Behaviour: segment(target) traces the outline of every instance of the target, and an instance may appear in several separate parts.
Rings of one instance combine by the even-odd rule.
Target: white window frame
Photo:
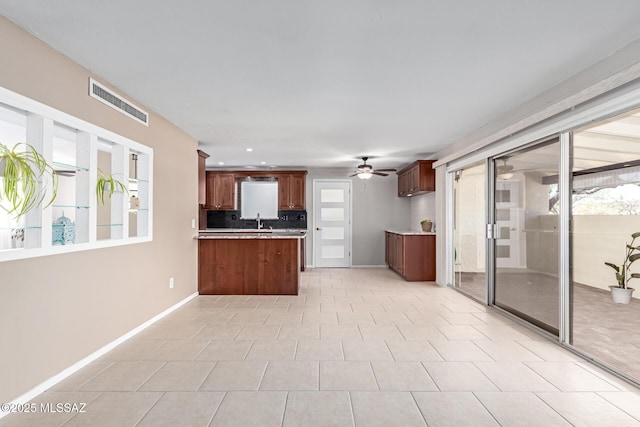
[[[121,236],[117,238],[98,240],[95,232],[96,222],[97,201],[94,190],[97,179],[97,165],[95,161],[99,144],[90,143],[92,160],[89,165],[90,171],[89,208],[90,212],[89,229],[89,238],[87,242],[67,245],[53,245],[51,239],[51,207],[36,207],[33,211],[39,212],[41,230],[39,246],[19,249],[0,250],[0,262],[89,250],[153,241],[153,149],[137,142],[51,107],[0,86],[0,103],[28,112],[30,120],[34,116],[37,121],[47,123],[51,126],[56,122],[82,132],[95,141],[99,138],[112,142],[117,149],[113,153],[120,157],[116,160],[124,165],[128,165],[128,158],[131,151],[141,154],[145,160],[141,171],[144,175],[145,189],[144,210],[143,219],[138,221],[139,236],[128,237],[129,221],[128,209],[123,207],[123,220]],[[53,142],[52,133],[43,135],[42,150],[47,160],[51,161],[45,153],[50,152]],[[129,169],[123,166],[122,171],[125,183],[129,182]],[[125,194],[120,193],[121,201],[115,205],[127,207]],[[27,127],[31,126],[28,119]]]

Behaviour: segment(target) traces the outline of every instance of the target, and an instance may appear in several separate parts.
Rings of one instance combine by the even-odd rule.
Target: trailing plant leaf
[[[606,265],[612,268],[617,272],[615,273],[619,273],[620,270],[618,266],[614,264],[609,262],[605,262],[605,266]]]
[[[634,254],[629,257],[629,261],[628,265],[630,265],[637,260],[640,259],[640,254]]]
[[[3,183],[0,187],[0,207],[17,220],[32,209],[44,203],[46,198],[45,208],[53,202],[57,195],[58,177],[53,168],[33,146],[23,143],[17,143],[11,148],[0,143],[0,164],[4,163],[4,169],[0,171],[0,179]]]
[[[109,199],[110,199],[114,192],[121,192],[129,194],[127,186],[119,180],[112,175],[106,176],[102,170],[98,169],[99,175],[96,185],[96,193],[97,199],[100,204],[104,205],[104,201],[105,193],[107,194]]]

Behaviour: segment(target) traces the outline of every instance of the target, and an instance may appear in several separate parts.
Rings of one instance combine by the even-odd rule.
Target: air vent
[[[132,104],[132,103],[116,94],[101,84],[90,78],[89,81],[89,95],[103,103],[117,110],[135,120],[147,126],[149,118],[148,113]]]

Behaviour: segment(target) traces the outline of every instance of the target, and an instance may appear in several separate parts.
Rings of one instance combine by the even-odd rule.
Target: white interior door
[[[351,180],[313,180],[314,194],[313,198],[314,216],[313,240],[314,244],[314,265],[319,268],[338,267],[350,267],[351,261]]]
[[[520,181],[516,180],[496,180],[496,224],[498,231],[496,241],[496,267],[501,268],[516,268],[520,267],[520,251],[523,235],[522,231],[523,211],[519,202],[520,197],[519,193]]]

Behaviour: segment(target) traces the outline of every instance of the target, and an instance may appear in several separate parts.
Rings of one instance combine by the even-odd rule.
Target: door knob
[[[322,229],[318,227],[317,228],[316,226],[316,230],[319,231]]]

